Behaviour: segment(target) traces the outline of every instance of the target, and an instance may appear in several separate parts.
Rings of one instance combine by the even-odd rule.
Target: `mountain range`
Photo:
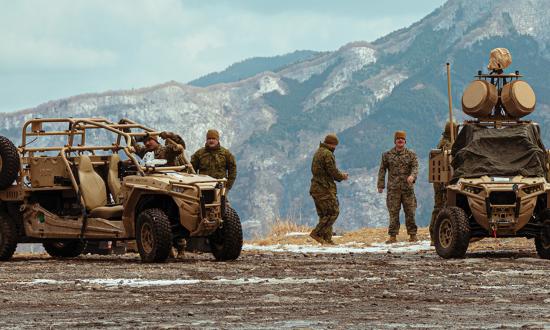
[[[543,140],[549,142],[550,102],[545,70],[550,62],[550,18],[545,14],[550,8],[550,0],[450,0],[418,22],[372,42],[351,42],[332,52],[299,52],[276,58],[249,59],[233,66],[223,72],[211,74],[186,84],[173,81],[148,88],[81,95],[45,103],[34,108],[0,115],[0,133],[19,143],[21,123],[32,117],[79,117],[98,116],[115,120],[126,117],[159,129],[176,131],[185,138],[189,154],[202,146],[207,128],[218,128],[221,133],[221,142],[235,154],[238,161],[238,177],[229,199],[241,216],[248,236],[263,232],[277,219],[290,219],[299,223],[311,225],[316,222],[315,208],[308,193],[311,157],[325,134],[336,131],[341,141],[335,154],[340,168],[350,173],[350,180],[339,185],[341,213],[336,226],[346,230],[366,226],[386,226],[388,217],[385,205],[385,195],[376,193],[376,177],[381,154],[393,146],[393,131],[407,130],[408,144],[419,156],[421,172],[416,189],[418,202],[417,223],[427,225],[432,206],[432,189],[427,180],[427,154],[437,143],[448,114],[445,62],[451,63],[452,72],[453,104],[457,118],[463,118],[460,109],[461,93],[476,73],[486,67],[490,50],[497,47],[509,48],[513,57],[512,70],[519,70],[537,93],[537,110],[529,117],[541,123]]]

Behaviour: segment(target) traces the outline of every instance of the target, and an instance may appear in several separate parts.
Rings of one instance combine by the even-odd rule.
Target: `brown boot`
[[[384,243],[389,244],[397,243],[397,240],[396,235],[390,235],[389,239]]]
[[[416,234],[411,234],[409,238],[409,242],[417,242],[418,240]]]
[[[330,245],[336,245],[332,239],[332,234],[330,233],[326,233],[326,234],[322,236],[322,240],[323,239],[325,243],[323,244]]]
[[[324,239],[316,233],[317,232],[312,231],[309,236],[316,241],[321,244],[325,244],[326,243]]]
[[[333,243],[335,242],[331,240],[333,239],[326,239],[325,237],[324,242],[323,244],[328,245],[336,245],[336,243]]]

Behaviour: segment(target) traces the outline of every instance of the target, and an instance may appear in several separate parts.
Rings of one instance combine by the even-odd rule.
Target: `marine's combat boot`
[[[309,236],[316,241],[321,244],[325,244],[325,240],[314,231],[312,231]]]
[[[336,243],[334,243],[334,241],[330,238],[327,239],[325,236],[324,241],[324,243],[322,244],[329,245],[336,245]]]
[[[326,234],[322,236],[322,238],[324,241],[324,243],[322,244],[329,245],[335,245],[337,244],[333,242],[332,238],[332,234],[328,233],[324,233]]]
[[[384,243],[389,244],[397,243],[397,240],[396,235],[390,235],[389,239]]]
[[[418,240],[416,234],[411,234],[409,237],[409,242],[417,242]]]

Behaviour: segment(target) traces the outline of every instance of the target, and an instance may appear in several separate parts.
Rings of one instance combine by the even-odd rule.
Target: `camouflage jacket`
[[[401,151],[397,151],[395,147],[383,154],[379,170],[377,188],[385,188],[385,179],[386,171],[388,171],[388,181],[387,186],[388,190],[396,190],[394,189],[408,190],[413,189],[413,186],[408,184],[407,177],[411,175],[416,179],[418,172],[418,162],[416,154],[412,151],[406,148]]]
[[[344,178],[344,174],[337,168],[334,154],[332,149],[324,143],[321,143],[313,158],[311,168],[312,175],[310,190],[310,194],[318,196],[327,195],[337,195],[337,190],[335,181],[341,182]]]
[[[167,166],[180,166],[185,164],[183,151],[175,150],[177,149],[175,145],[170,145],[164,146],[159,144],[158,148],[154,150],[155,159],[167,159]],[[145,146],[140,144],[135,144],[134,147],[137,155],[142,159],[148,151],[149,152]]]
[[[233,155],[229,150],[218,145],[217,147],[213,148],[206,146],[200,149],[193,154],[191,158],[191,163],[197,173],[210,176],[218,179],[227,178],[227,188],[231,189],[235,181],[237,174],[237,168],[236,161]]]

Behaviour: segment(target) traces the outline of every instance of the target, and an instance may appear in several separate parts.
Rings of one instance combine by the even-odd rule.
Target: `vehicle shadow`
[[[140,256],[114,255],[86,255],[75,258],[69,258],[63,259],[53,258],[47,255],[16,255],[11,258],[9,262],[20,263],[30,262],[35,263],[62,263],[85,264],[89,263],[91,264],[95,263],[106,264],[132,264],[155,265],[180,264],[194,264],[200,262],[206,262],[210,261],[215,262],[214,257],[206,256],[199,258],[184,258],[186,257],[178,258],[168,258],[165,262],[155,263],[143,263],[139,257]]]
[[[484,250],[486,251],[482,251],[468,252],[464,258],[479,258],[502,259],[507,259],[528,258],[539,258],[536,252],[529,250],[508,250],[490,251]]]

